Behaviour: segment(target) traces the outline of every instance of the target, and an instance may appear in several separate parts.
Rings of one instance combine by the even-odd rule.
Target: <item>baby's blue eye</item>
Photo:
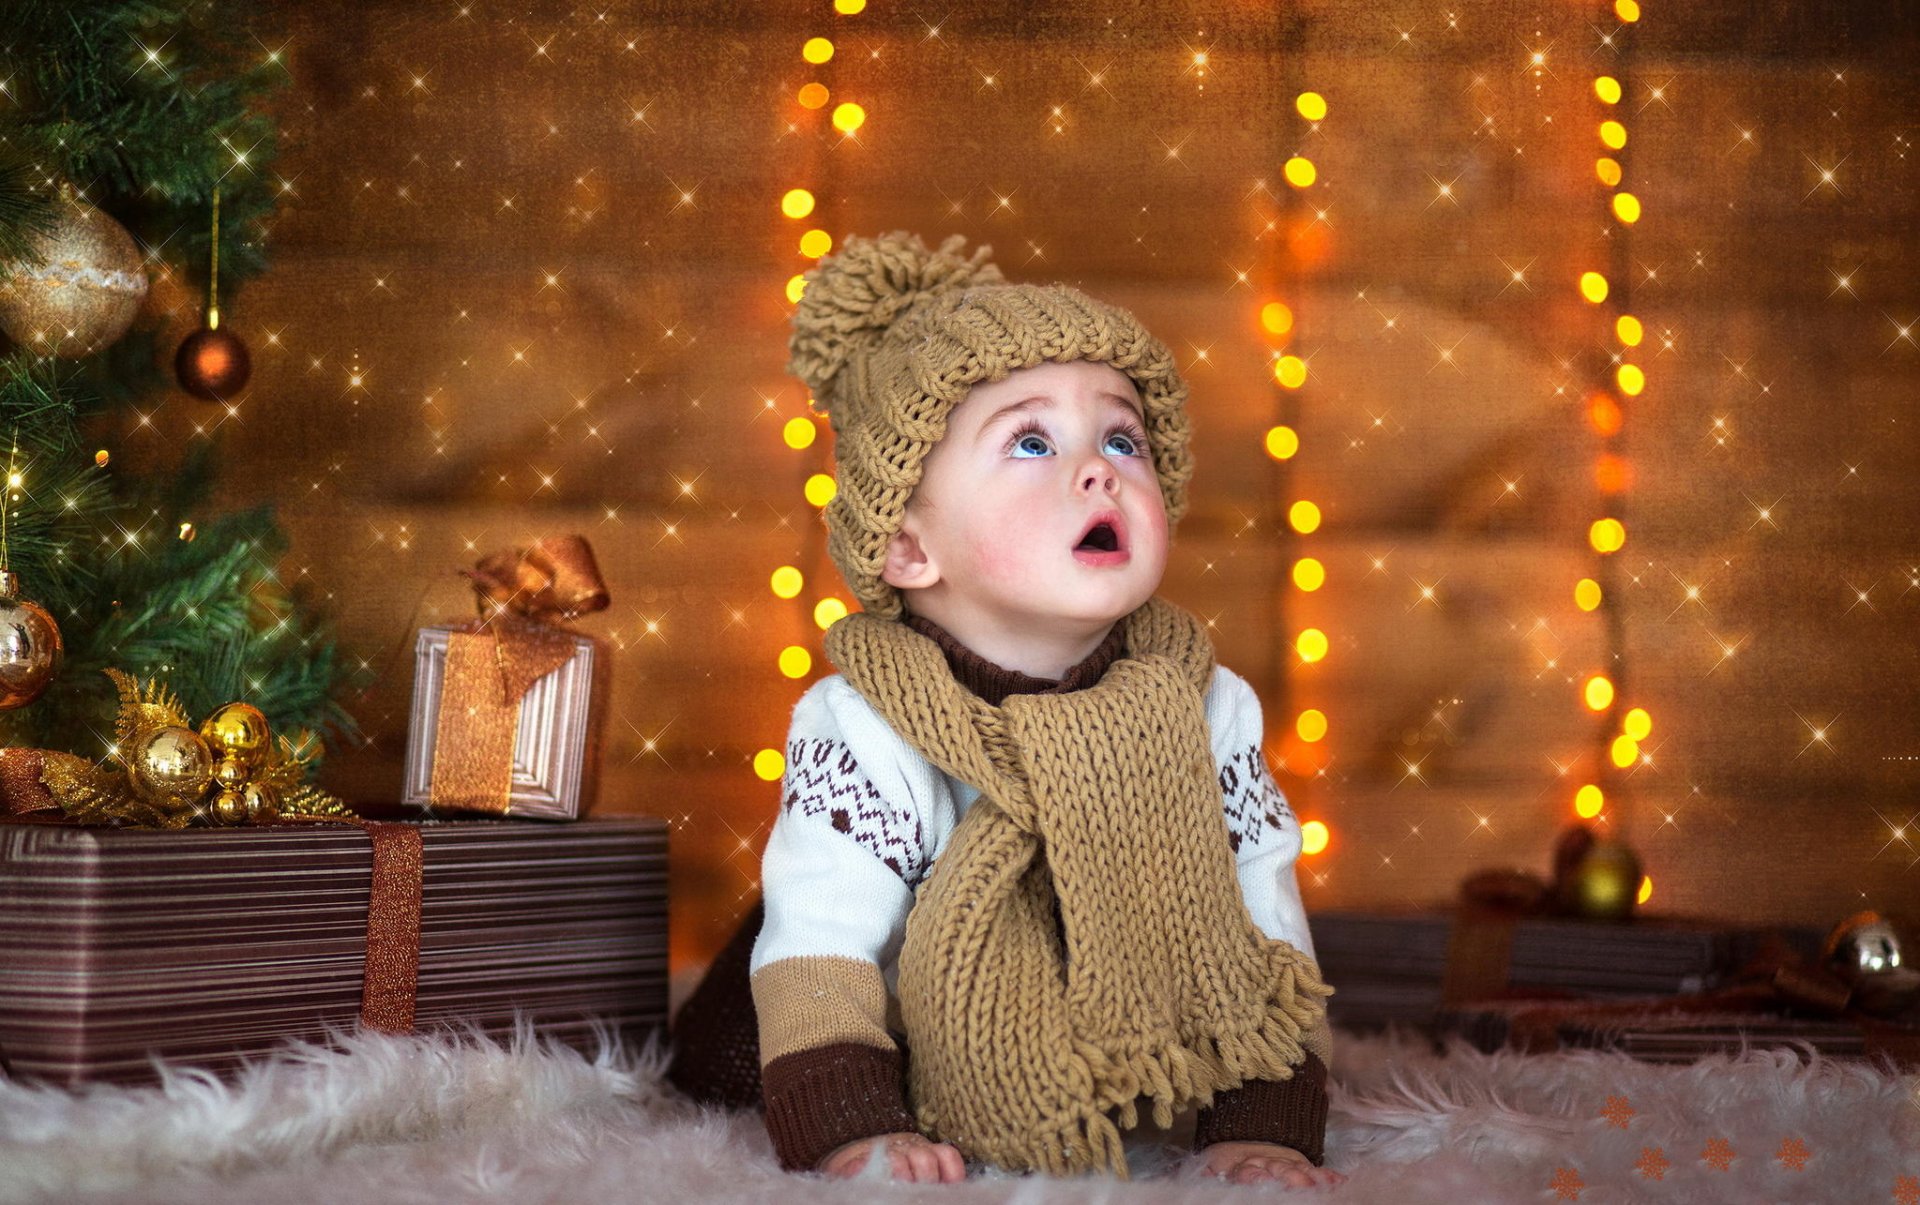
[[[1117,431],[1109,439],[1110,446],[1116,440],[1125,446],[1121,454],[1129,456],[1138,454],[1138,447],[1131,436]]]
[[[1044,438],[1038,434],[1028,433],[1020,436],[1015,440],[1012,450],[1016,456],[1023,450],[1032,450],[1037,455],[1044,455],[1050,450]]]

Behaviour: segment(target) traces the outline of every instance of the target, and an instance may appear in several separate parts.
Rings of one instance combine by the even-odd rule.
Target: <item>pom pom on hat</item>
[[[820,405],[832,409],[832,381],[852,355],[871,349],[909,308],[933,293],[1004,280],[997,266],[989,262],[990,248],[981,245],[963,259],[964,236],[954,235],[943,241],[937,250],[928,248],[917,234],[896,232],[875,238],[849,237],[839,252],[826,258],[805,275],[805,288],[792,319],[789,370],[813,391]]]

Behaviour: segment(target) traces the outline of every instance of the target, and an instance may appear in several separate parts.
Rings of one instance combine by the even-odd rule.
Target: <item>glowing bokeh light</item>
[[[1297,588],[1307,592],[1317,591],[1326,581],[1325,568],[1319,560],[1308,556],[1296,562],[1292,569],[1292,579]]]
[[[1297,432],[1289,426],[1278,425],[1269,429],[1265,435],[1264,444],[1268,455],[1275,460],[1287,460],[1297,454],[1300,444]]]
[[[832,248],[832,237],[827,231],[816,228],[808,231],[802,236],[799,246],[801,254],[809,258],[817,259],[827,254]]]
[[[825,507],[837,493],[837,482],[832,476],[822,473],[815,473],[808,478],[803,488],[804,495],[809,503],[816,507]]]
[[[1610,758],[1615,767],[1624,769],[1633,765],[1639,758],[1638,742],[1631,737],[1623,734],[1613,741],[1609,749]]]
[[[1597,551],[1603,554],[1609,554],[1617,551],[1624,546],[1626,535],[1624,526],[1619,520],[1612,518],[1603,518],[1591,524],[1589,536],[1591,546]]]
[[[1326,736],[1328,729],[1328,722],[1324,713],[1317,709],[1307,709],[1298,716],[1296,723],[1296,730],[1301,739],[1309,743],[1318,742]]]
[[[1646,379],[1643,370],[1636,365],[1629,363],[1623,363],[1616,369],[1616,380],[1622,393],[1629,397],[1637,396],[1645,389]]]
[[[1641,204],[1633,193],[1623,191],[1613,195],[1611,205],[1615,215],[1622,223],[1631,224],[1636,223],[1641,215]]]
[[[1593,85],[1596,96],[1604,103],[1610,105],[1618,103],[1622,94],[1621,86],[1618,80],[1610,76],[1602,76],[1595,78]]]
[[[780,751],[772,749],[762,749],[752,758],[755,775],[764,781],[772,782],[780,780],[784,776],[785,762],[784,756]]]
[[[839,105],[834,109],[831,120],[835,128],[846,134],[852,134],[862,126],[867,118],[863,107],[850,101]]]
[[[1599,786],[1592,784],[1587,784],[1580,787],[1575,794],[1574,807],[1577,815],[1582,819],[1592,819],[1600,813],[1604,806],[1604,794]]]
[[[1588,417],[1590,424],[1596,432],[1604,436],[1610,436],[1619,432],[1623,423],[1623,414],[1618,404],[1609,396],[1603,393],[1598,393],[1589,398]]]
[[[808,650],[799,646],[788,646],[779,653],[778,662],[780,672],[788,678],[797,679],[803,677],[812,669],[812,657]]]
[[[799,90],[797,98],[800,104],[807,109],[816,110],[825,106],[830,96],[828,88],[823,84],[811,81]]]
[[[1616,694],[1611,680],[1602,675],[1594,675],[1586,681],[1583,691],[1583,700],[1589,709],[1596,712],[1605,711],[1611,704]]]
[[[817,437],[818,429],[814,421],[804,417],[795,417],[788,420],[783,429],[783,438],[787,446],[796,450],[804,449],[811,446]]]
[[[1606,157],[1596,159],[1595,166],[1596,175],[1600,182],[1609,188],[1618,186],[1623,178],[1621,165],[1614,159]]]
[[[1263,306],[1260,312],[1262,326],[1270,334],[1277,336],[1287,335],[1292,328],[1294,320],[1291,309],[1283,303],[1274,301]]]
[[[1273,373],[1276,382],[1286,388],[1297,389],[1303,385],[1307,376],[1307,365],[1303,359],[1290,355],[1283,355],[1274,360]]]
[[[786,217],[794,219],[804,218],[813,212],[815,205],[815,199],[809,190],[795,187],[784,194],[781,201],[781,210]]]
[[[824,64],[832,58],[834,53],[834,46],[830,39],[823,37],[815,37],[807,40],[802,49],[802,57],[809,63],[816,65]]]
[[[1616,319],[1615,328],[1617,338],[1624,346],[1634,347],[1640,344],[1644,336],[1644,329],[1642,324],[1635,316],[1623,314]]]
[[[1310,121],[1317,122],[1324,119],[1328,110],[1326,100],[1317,92],[1309,91],[1300,94],[1296,99],[1296,109],[1300,115]]]
[[[1298,189],[1304,189],[1313,185],[1317,178],[1317,170],[1311,160],[1303,156],[1296,156],[1287,160],[1283,167],[1283,173],[1289,184]]]
[[[1300,633],[1296,640],[1296,651],[1305,663],[1316,663],[1324,659],[1329,649],[1329,642],[1325,633],[1318,628],[1307,628]]]
[[[786,600],[798,595],[804,586],[804,574],[795,566],[781,566],[774,571],[770,578],[771,589],[776,596]]]
[[[1582,295],[1589,303],[1598,304],[1604,301],[1609,293],[1609,284],[1605,276],[1596,271],[1583,272],[1579,279],[1579,288]]]
[[[1582,611],[1591,612],[1598,608],[1603,598],[1602,586],[1593,578],[1582,578],[1575,586],[1574,595],[1576,604]]]
[[[1328,846],[1330,835],[1328,827],[1322,821],[1314,820],[1301,824],[1302,846],[1302,854],[1311,855],[1323,852]]]
[[[1601,123],[1598,130],[1599,137],[1604,145],[1613,150],[1621,150],[1627,143],[1627,132],[1625,126],[1617,121],[1609,120]]]
[[[1635,708],[1628,711],[1623,721],[1623,732],[1637,742],[1646,740],[1652,730],[1652,720],[1649,712],[1643,708]]]
[[[1322,515],[1319,507],[1313,502],[1306,500],[1298,500],[1289,508],[1289,522],[1294,529],[1301,534],[1310,534],[1320,526]]]
[[[844,601],[835,597],[827,597],[816,603],[813,612],[813,622],[823,631],[848,614],[848,608]]]

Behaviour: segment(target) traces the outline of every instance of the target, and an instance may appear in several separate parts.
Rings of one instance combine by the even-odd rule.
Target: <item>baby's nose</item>
[[[1083,488],[1089,492],[1103,488],[1108,492],[1113,492],[1117,489],[1118,475],[1111,465],[1103,463],[1087,471],[1082,480]]]

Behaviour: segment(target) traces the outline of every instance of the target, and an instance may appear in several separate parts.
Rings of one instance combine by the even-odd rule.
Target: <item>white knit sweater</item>
[[[897,959],[916,891],[979,791],[932,766],[907,744],[841,675],[819,680],[795,705],[788,738],[782,804],[764,853],[762,870],[765,922],[752,954],[751,971],[791,958],[838,957],[872,962],[881,968],[890,996],[897,982]],[[1238,877],[1250,916],[1262,932],[1315,956],[1294,872],[1302,841],[1298,823],[1262,755],[1262,714],[1258,698],[1244,678],[1217,666],[1204,702],[1229,838],[1236,852]]]

